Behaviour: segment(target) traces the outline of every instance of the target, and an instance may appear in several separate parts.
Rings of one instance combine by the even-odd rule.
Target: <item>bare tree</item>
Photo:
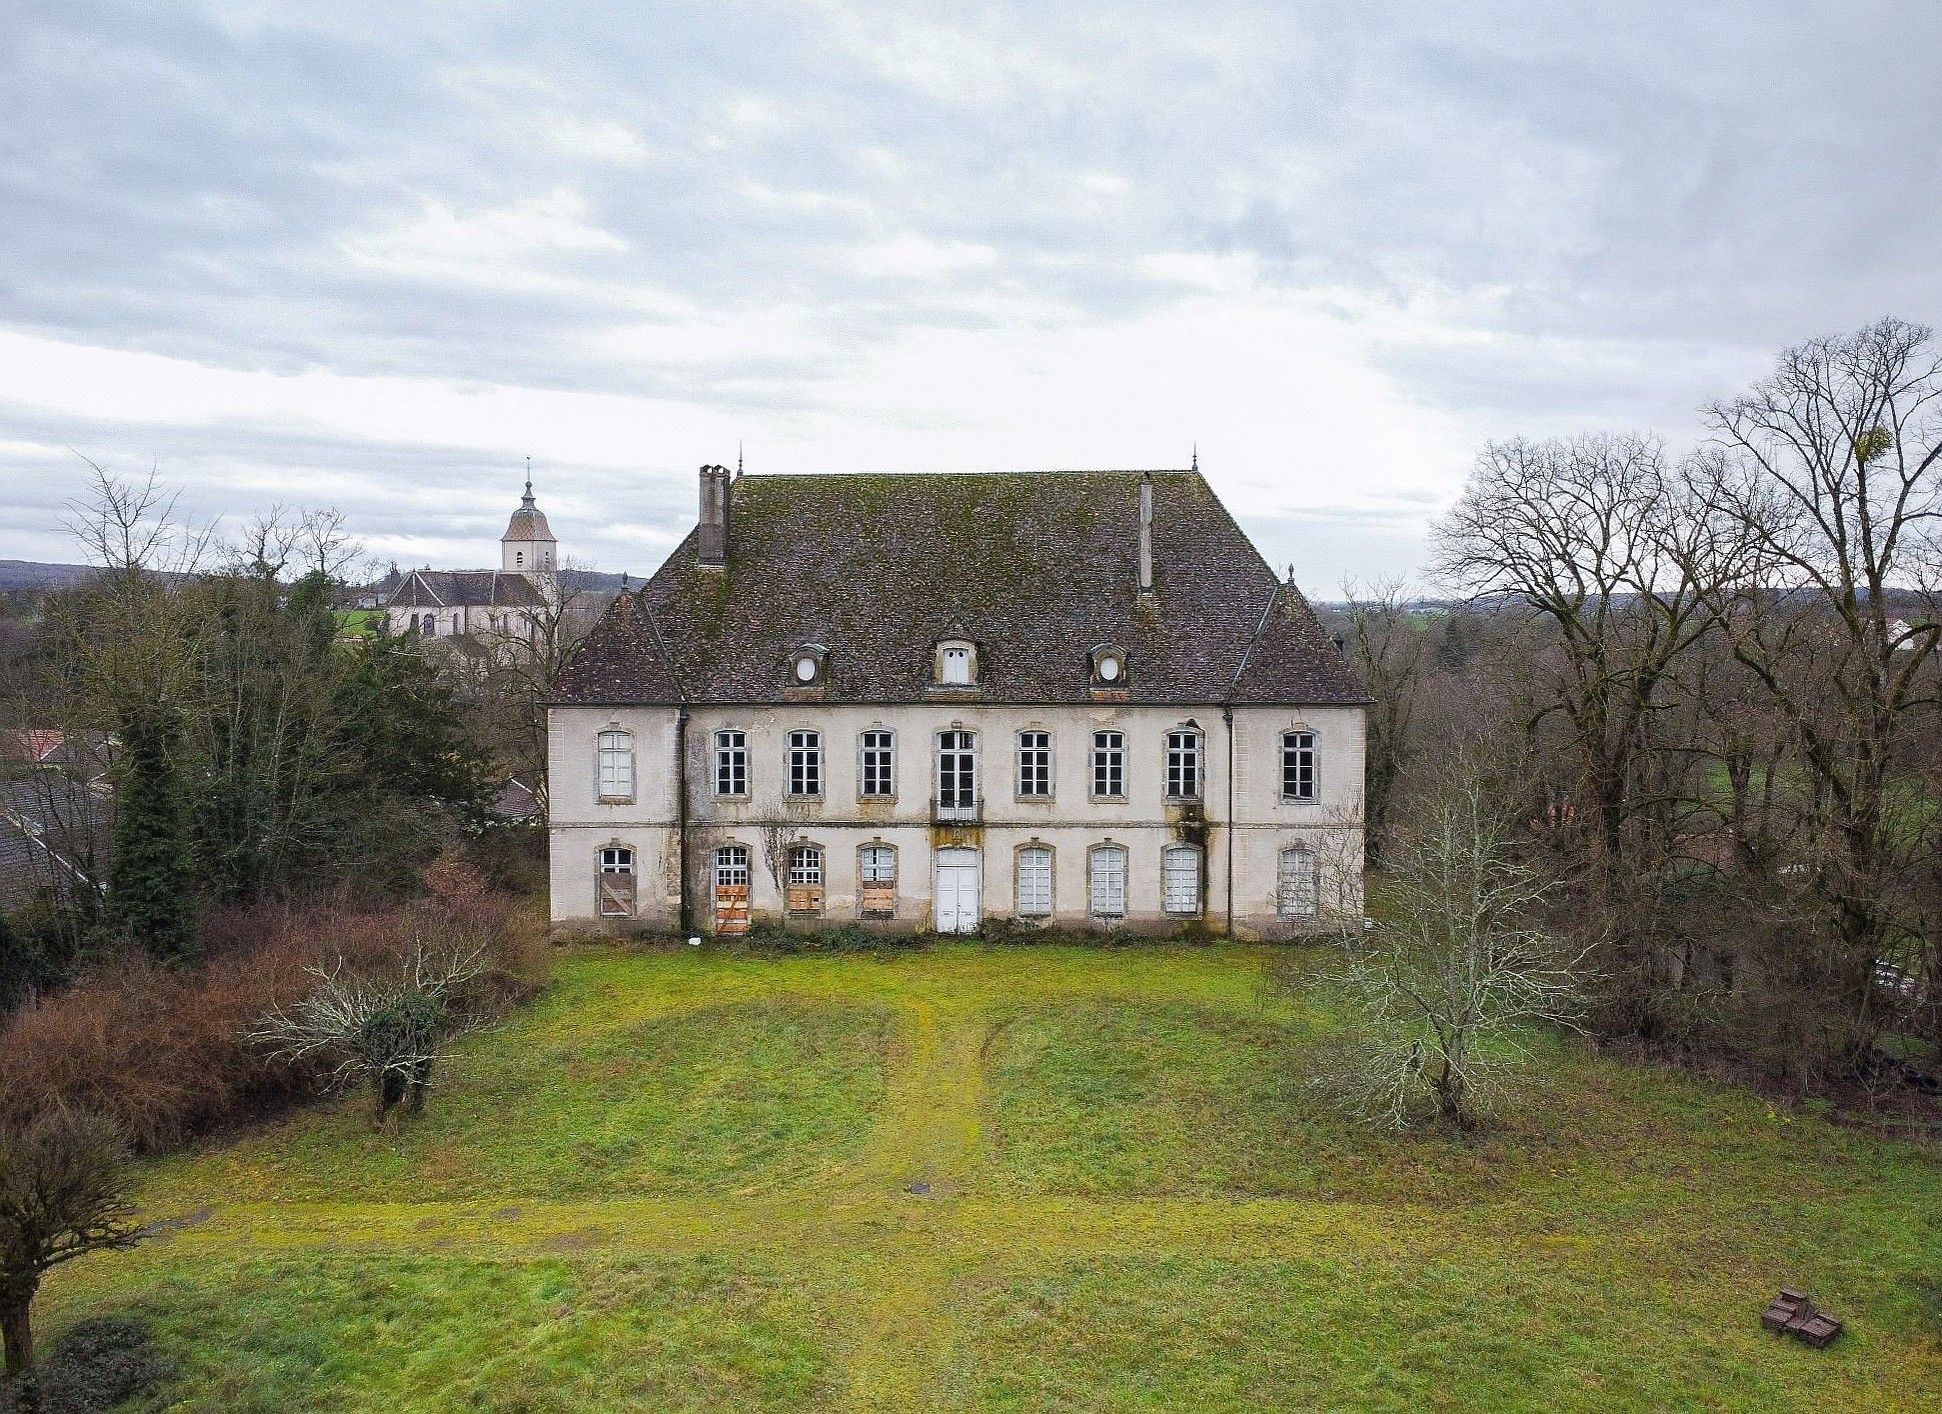
[[[1373,700],[1367,712],[1366,744],[1365,823],[1369,863],[1380,864],[1390,839],[1396,787],[1415,747],[1415,720],[1427,652],[1427,635],[1414,621],[1402,597],[1400,580],[1383,580],[1361,590],[1352,583],[1344,586],[1348,624],[1347,650]]]
[[[271,1054],[296,1062],[322,1056],[333,1062],[327,1074],[331,1088],[370,1087],[373,1123],[385,1128],[401,1106],[408,1115],[421,1112],[436,1064],[446,1056],[446,1046],[469,1026],[457,1004],[461,991],[487,969],[484,943],[468,949],[430,949],[421,937],[398,974],[375,977],[350,976],[342,966],[308,969],[317,985],[292,1007],[272,1010],[251,1029],[250,1038],[271,1048]]]
[[[575,580],[587,567],[569,559],[556,574],[538,577],[538,603],[512,612],[477,636],[475,647],[479,692],[492,708],[512,769],[529,783],[542,807],[547,799],[546,761],[547,753],[545,702],[552,692],[565,665],[597,619],[602,598]]]
[[[1806,785],[1797,801],[1814,848],[1807,881],[1834,935],[1847,1032],[1838,1045],[1851,1056],[1865,1055],[1876,1035],[1876,965],[1898,940],[1918,932],[1905,910],[1912,850],[1927,831],[1895,822],[1894,769],[1922,718],[1934,725],[1938,699],[1933,668],[1942,631],[1933,609],[1942,578],[1942,366],[1928,328],[1888,319],[1850,335],[1819,338],[1784,352],[1773,374],[1742,396],[1706,409],[1714,440],[1686,466],[1686,484],[1705,512],[1706,535],[1691,546],[1696,578],[1736,661],[1753,677],[1793,738]],[[1929,612],[1902,620],[1891,605],[1897,593],[1921,597]]]
[[[103,1118],[56,1104],[17,1131],[0,1132],[0,1334],[4,1335],[5,1374],[10,1378],[30,1374],[35,1361],[30,1311],[43,1277],[53,1267],[92,1252],[131,1248],[152,1233],[136,1221],[125,1188],[126,1153],[116,1128]]]
[[[1517,859],[1511,830],[1476,758],[1461,754],[1441,770],[1417,825],[1397,844],[1387,884],[1368,924],[1353,919],[1343,933],[1344,954],[1331,979],[1346,991],[1355,1017],[1343,1042],[1326,1054],[1312,1083],[1334,1094],[1353,1113],[1374,1123],[1403,1128],[1428,1113],[1467,1129],[1504,1104],[1530,1056],[1522,1035],[1533,1024],[1575,1025],[1586,980],[1588,949],[1564,944],[1541,924],[1556,887]]]

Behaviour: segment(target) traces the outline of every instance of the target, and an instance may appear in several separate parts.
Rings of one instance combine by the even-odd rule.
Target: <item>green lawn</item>
[[[468,1039],[425,1116],[399,1137],[375,1136],[349,1101],[145,1170],[141,1198],[150,1215],[184,1220],[165,1242],[64,1268],[43,1297],[43,1337],[80,1315],[132,1308],[148,1315],[181,1365],[169,1407],[198,1410],[1133,1409],[1900,1409],[1942,1407],[1942,1157],[1773,1106],[1759,1097],[1540,1040],[1549,1067],[1523,1117],[1473,1141],[1368,1135],[1341,1120],[1299,1083],[1305,1053],[1335,1025],[1320,987],[1264,988],[1269,950],[1221,946],[1106,950],[949,947],[888,958],[753,959],[704,950],[566,953],[552,991],[506,1024]],[[1782,1282],[1807,1286],[1851,1326],[1825,1353],[1766,1335],[1757,1314]]]

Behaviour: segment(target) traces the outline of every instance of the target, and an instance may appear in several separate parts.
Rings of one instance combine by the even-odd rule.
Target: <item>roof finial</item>
[[[531,465],[531,458],[529,454],[525,458],[526,475],[523,502],[527,508],[531,508],[533,504]]]
[[[741,439],[738,439],[738,456],[736,472],[736,476],[738,479],[742,476],[744,471],[743,460],[743,444]]]
[[[1191,469],[1196,472],[1198,471],[1197,439],[1193,442],[1192,461]]]

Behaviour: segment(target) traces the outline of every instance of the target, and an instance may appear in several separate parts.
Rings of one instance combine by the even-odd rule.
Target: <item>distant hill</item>
[[[95,567],[83,565],[0,559],[0,591],[28,588],[62,587],[80,582],[96,573]]]

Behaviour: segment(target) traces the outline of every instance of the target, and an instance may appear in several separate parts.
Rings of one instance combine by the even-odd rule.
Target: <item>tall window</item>
[[[1042,846],[1029,846],[1019,850],[1016,859],[1016,913],[1022,917],[1048,917],[1052,911],[1052,850]]]
[[[599,798],[604,801],[632,801],[634,794],[634,758],[632,734],[624,730],[610,729],[599,733],[597,739],[597,773]]]
[[[1201,912],[1200,889],[1200,851],[1189,845],[1172,845],[1162,852],[1162,908],[1169,915],[1197,915]]]
[[[1107,845],[1093,848],[1089,856],[1089,910],[1095,918],[1113,925],[1124,919],[1126,909],[1127,851],[1121,846]]]
[[[745,845],[732,844],[719,847],[714,854],[714,911],[716,932],[722,934],[739,934],[747,931],[750,920],[750,852]]]
[[[859,873],[861,886],[860,911],[865,918],[892,918],[895,913],[896,878],[895,850],[887,845],[864,845],[859,852]]]
[[[821,847],[810,845],[797,845],[788,850],[787,865],[786,908],[791,912],[819,912],[823,909],[824,887],[824,857]]]
[[[1190,728],[1169,730],[1166,741],[1166,796],[1174,800],[1198,800],[1202,794],[1202,734]]]
[[[635,911],[635,887],[634,854],[630,847],[612,846],[603,848],[599,851],[599,870],[597,882],[598,910],[601,916],[632,916]]]
[[[1051,733],[1041,730],[1029,730],[1018,733],[1017,793],[1020,798],[1045,799],[1052,795],[1052,774]]]
[[[795,730],[788,734],[788,794],[792,796],[815,796],[822,794],[822,753],[820,733],[812,730]]]
[[[1316,753],[1314,732],[1299,730],[1282,733],[1282,796],[1284,800],[1304,801],[1316,799]]]
[[[1124,766],[1125,752],[1125,734],[1116,730],[1100,730],[1093,733],[1092,760],[1092,795],[1096,798],[1125,796]]]
[[[967,730],[954,729],[941,732],[938,737],[937,794],[939,813],[946,818],[974,814],[977,801],[976,778],[976,734]]]
[[[715,732],[715,794],[722,796],[742,796],[749,794],[747,743],[745,733],[739,729],[722,729]]]
[[[1308,848],[1297,846],[1280,850],[1278,866],[1277,910],[1279,917],[1285,920],[1311,919],[1317,915],[1317,879],[1315,855]]]
[[[887,729],[872,729],[862,733],[860,741],[860,757],[859,794],[864,797],[886,798],[894,795],[894,733]]]

